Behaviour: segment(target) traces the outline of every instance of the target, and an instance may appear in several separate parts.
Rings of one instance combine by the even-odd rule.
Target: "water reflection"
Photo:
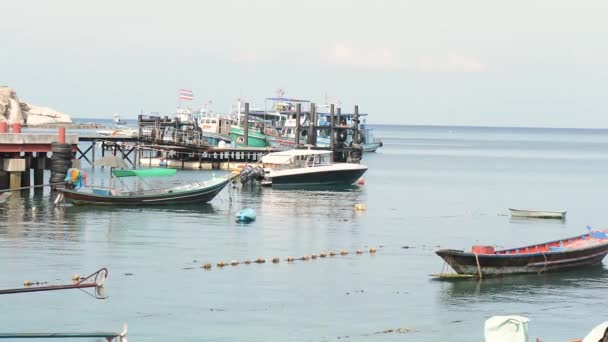
[[[74,239],[77,234],[74,234],[77,228],[73,223],[66,219],[63,208],[53,205],[51,198],[40,191],[31,192],[27,191],[21,192],[14,192],[10,199],[4,205],[0,206],[0,221],[4,222],[0,227],[0,236],[5,236],[10,238],[27,237],[43,237],[54,239]]]
[[[510,216],[509,223],[516,224],[536,224],[534,225],[543,224],[558,224],[564,226],[566,222],[566,218],[556,219],[535,218],[529,217],[531,218],[525,217],[511,217]]]
[[[570,291],[574,292],[579,289],[608,289],[608,270],[601,264],[577,270],[542,274],[527,274],[487,278],[481,280],[467,279],[435,280],[441,288],[440,301],[448,305],[462,305],[467,303],[484,301],[491,302],[508,302],[514,300],[520,301],[524,300],[533,303],[538,303],[540,297],[548,298],[565,295]]]

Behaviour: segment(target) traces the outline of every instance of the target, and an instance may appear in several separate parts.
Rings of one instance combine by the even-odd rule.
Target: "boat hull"
[[[66,201],[76,205],[128,205],[143,206],[166,205],[173,205],[197,203],[205,203],[211,201],[229,182],[228,178],[226,180],[212,186],[198,189],[168,193],[144,195],[132,196],[121,196],[103,195],[67,189],[59,189]]]
[[[271,176],[272,186],[274,188],[303,187],[344,186],[348,186],[354,183],[364,174],[367,169],[365,168],[355,168],[357,169],[337,170],[331,170],[315,172],[298,173],[281,175],[275,175]]]
[[[363,152],[367,152],[371,153],[372,152],[376,152],[379,147],[382,147],[382,143],[370,143],[368,144],[363,144],[362,146]]]
[[[269,145],[266,135],[261,133],[249,130],[248,135],[248,143],[246,146],[244,143],[244,131],[242,128],[233,126],[230,131],[229,135],[232,141],[236,143],[237,146],[262,147],[268,147]]]
[[[549,272],[589,266],[601,263],[608,252],[608,243],[587,248],[561,252],[554,252],[527,254],[512,255],[490,254],[480,254],[468,253],[458,250],[442,250],[435,252],[449,265],[458,273],[477,276],[481,273],[482,276],[490,276],[516,274]]]
[[[538,211],[530,210],[522,210],[509,208],[512,217],[523,218],[535,218],[558,219],[565,219],[567,212]]]

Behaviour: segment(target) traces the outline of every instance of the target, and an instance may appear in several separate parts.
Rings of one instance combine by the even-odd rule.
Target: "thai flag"
[[[193,100],[193,94],[192,90],[184,89],[180,89],[179,92],[179,99],[182,100]]]

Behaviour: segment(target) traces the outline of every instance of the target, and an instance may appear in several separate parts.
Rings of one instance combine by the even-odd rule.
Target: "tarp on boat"
[[[494,316],[486,320],[484,330],[485,342],[528,342],[528,326],[527,326],[529,319],[521,316]]]
[[[155,168],[149,168],[147,169],[135,169],[129,170],[131,169],[113,170],[112,172],[115,177],[140,177],[144,178],[149,177],[159,177],[172,176],[176,173],[177,169]]]

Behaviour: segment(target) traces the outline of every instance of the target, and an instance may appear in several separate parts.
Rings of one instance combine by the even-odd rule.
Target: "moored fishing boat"
[[[482,277],[487,276],[527,273],[540,273],[599,264],[608,253],[608,230],[602,231],[592,231],[589,227],[590,233],[569,238],[516,248],[495,251],[492,246],[473,246],[471,251],[444,249],[435,251],[445,262],[459,274]]]
[[[529,210],[525,210],[508,208],[512,217],[525,218],[536,218],[559,219],[565,219],[567,211],[549,211]]]
[[[235,126],[233,125],[230,129],[229,135],[232,141],[236,143],[237,146],[260,147],[265,147],[270,146],[268,142],[267,137],[264,133],[250,129],[248,132],[248,139],[247,144],[245,144],[244,131],[242,127]]]
[[[142,189],[134,190],[128,189],[124,191],[111,187],[107,188],[94,186],[80,189],[58,189],[62,197],[62,199],[75,205],[166,205],[196,203],[204,203],[213,199],[229,182],[231,177],[227,177],[213,178],[205,181],[192,183],[184,185],[157,189]],[[125,177],[138,177],[143,178],[169,176],[175,174],[176,169],[166,169],[152,168],[150,169],[135,169],[131,170],[123,169],[119,169],[111,170],[111,175],[119,179]]]

